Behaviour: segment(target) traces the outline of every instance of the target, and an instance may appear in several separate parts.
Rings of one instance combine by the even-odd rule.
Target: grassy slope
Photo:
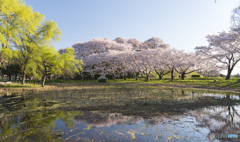
[[[129,79],[126,81],[124,81],[120,79],[116,81],[109,81],[109,82],[126,83],[139,83],[156,84],[176,84],[189,85],[193,86],[195,85],[205,87],[212,87],[227,88],[231,88],[240,89],[240,83],[239,81],[238,83],[236,78],[228,80],[227,80],[220,78],[197,78],[195,79],[184,79],[186,80],[175,79],[174,82],[170,82],[170,80],[168,79],[159,80],[157,79],[150,79],[150,81],[148,82],[146,82],[142,79],[138,80],[140,81],[136,81],[133,79]],[[215,84],[214,81],[214,80],[216,80]]]
[[[178,78],[173,81],[175,82],[170,82],[170,80],[166,78],[161,80],[159,80],[156,78],[152,78],[147,82],[142,78],[140,78],[137,82],[136,80],[132,78],[125,81],[121,79],[115,80],[117,81],[111,80],[110,79],[106,85],[117,84],[132,84],[136,85],[139,84],[144,85],[142,84],[151,85],[161,85],[171,87],[177,87],[182,88],[180,87],[189,88],[193,87],[192,88],[196,87],[197,88],[208,89],[215,88],[213,89],[230,90],[228,89],[235,90],[233,89],[238,90],[240,91],[240,82],[238,82],[239,78],[233,78],[229,80],[225,80],[224,78],[218,77],[207,78],[203,77],[204,78],[190,78],[183,80],[178,79]],[[53,88],[55,83],[59,84],[63,84],[65,86],[70,86],[74,84],[83,84],[96,85],[100,84],[96,81],[89,81],[69,80],[68,81],[62,80],[47,80],[44,89],[51,89]],[[23,85],[19,84],[14,84],[10,85],[0,86],[0,89],[5,89],[24,88],[31,88],[42,89],[41,85],[31,83]],[[214,80],[216,80],[215,84]]]
[[[185,75],[186,77],[187,78],[191,78],[192,75],[200,75],[200,77],[204,77],[203,76],[196,72],[193,72]],[[167,74],[162,78],[170,78],[171,77],[171,73],[169,73]],[[174,73],[175,78],[179,78],[180,73],[179,75],[175,70]],[[158,78],[158,76],[155,72],[151,72],[151,74],[157,78]]]
[[[139,80],[137,82],[136,80],[132,78],[125,81],[121,79],[115,80],[109,80],[107,84],[110,83],[131,83],[135,84],[133,83],[139,84],[137,83],[152,84],[162,84],[175,85],[179,84],[180,85],[193,86],[195,85],[205,87],[213,87],[235,89],[240,89],[240,82],[237,81],[240,79],[240,78],[232,78],[229,80],[225,80],[225,78],[217,77],[209,77],[207,78],[204,77],[200,78],[190,78],[183,80],[177,78],[172,82],[167,78],[160,80],[159,80],[156,78],[150,78],[150,79],[147,83],[144,78],[139,78]],[[67,81],[59,80],[50,81],[50,80],[45,84],[58,83],[87,83],[92,84],[90,83],[95,83],[98,81],[87,81],[71,80]],[[214,80],[216,80],[215,84],[214,81]]]

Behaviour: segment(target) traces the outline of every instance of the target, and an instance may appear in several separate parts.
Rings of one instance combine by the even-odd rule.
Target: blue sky
[[[84,42],[97,37],[106,37],[114,40],[116,37],[131,38],[136,38],[142,41],[146,40],[154,36],[162,38],[165,42],[178,49],[183,49],[187,51],[193,51],[194,47],[207,44],[205,36],[208,34],[215,34],[224,30],[228,30],[230,26],[230,17],[232,9],[240,4],[238,0],[217,0],[215,4],[215,0],[117,0],[40,0],[24,0],[27,5],[31,5],[34,11],[37,11],[44,15],[47,20],[51,19],[58,23],[58,26],[61,30],[63,35],[58,43],[54,44],[56,49],[59,49],[72,46],[76,42]]]
[[[100,37],[104,37],[114,39],[117,37],[130,38],[136,38],[141,41],[144,41],[154,36],[159,37],[172,46],[178,49],[184,49],[185,51],[192,52],[196,46],[207,45],[207,42],[205,36],[209,34],[216,34],[224,30],[228,32],[230,25],[230,18],[232,10],[240,4],[240,0],[212,0],[117,0],[39,0],[24,0],[27,5],[31,5],[34,11],[37,11],[44,15],[47,20],[51,19],[58,23],[58,26],[61,30],[63,35],[58,43],[54,43],[55,48],[58,50],[62,48],[70,47],[77,42],[85,42],[93,38]]]

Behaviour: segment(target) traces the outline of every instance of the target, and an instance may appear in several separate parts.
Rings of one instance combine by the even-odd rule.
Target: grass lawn
[[[191,85],[195,85],[205,87],[203,86],[210,87],[229,88],[233,88],[240,89],[240,84],[239,80],[240,78],[232,78],[229,80],[225,80],[225,78],[217,77],[209,77],[207,78],[188,78],[184,80],[178,79],[178,78],[173,80],[175,81],[171,82],[170,83],[170,79],[166,78],[159,80],[155,78],[150,78],[148,82],[146,82],[144,78],[139,78],[139,80],[137,82],[136,80],[132,78],[125,80],[121,79],[113,80],[107,80],[109,81],[105,84],[112,83],[135,83],[154,84],[174,84]],[[97,81],[96,80],[92,81],[88,81],[72,80],[67,80],[69,81],[63,80],[48,80],[47,79],[46,84],[57,83],[97,83]],[[214,81],[215,79],[215,83]]]
[[[174,81],[172,82],[170,82],[170,79],[164,79],[160,80],[153,78],[155,79],[151,79],[147,82],[142,79],[138,81],[137,81],[133,79],[129,79],[126,81],[122,81],[124,80],[120,79],[117,81],[108,81],[110,82],[127,83],[125,82],[140,83],[157,84],[179,84],[190,85],[207,86],[213,87],[228,88],[233,88],[240,89],[240,85],[239,78],[233,78],[229,80],[225,80],[224,78],[213,77],[215,78],[191,78],[182,80],[180,79],[174,79]],[[213,81],[216,80],[215,82]]]
[[[0,87],[9,88],[36,88],[41,87],[41,85],[29,84],[22,84],[24,85],[20,84],[9,84],[7,85],[2,86]]]
[[[106,83],[98,83],[95,79],[94,81],[68,80],[47,80],[45,84],[47,85],[43,88],[42,88],[40,83],[36,81],[26,81],[26,84],[22,85],[21,83],[20,85],[20,81],[15,84],[0,86],[0,88],[5,89],[24,88],[32,88],[47,90],[55,88],[56,89],[58,89],[54,87],[58,87],[67,88],[76,87],[82,84],[91,85],[89,86],[94,85],[96,88],[96,85],[124,85],[128,84],[137,85],[139,84],[139,86],[144,84],[147,85],[162,85],[168,87],[189,88],[194,88],[209,89],[213,89],[217,90],[218,88],[222,90],[239,90],[238,93],[240,90],[240,84],[239,80],[240,78],[233,78],[229,80],[225,80],[224,78],[216,77],[210,77],[206,78],[188,78],[184,80],[178,79],[179,78],[176,79],[172,82],[170,82],[170,79],[166,78],[159,80],[155,78],[150,78],[148,82],[146,82],[144,78],[139,78],[138,82],[136,80],[132,78],[128,78],[128,79],[124,81],[123,79],[112,80],[108,80],[108,82]],[[216,80],[215,82],[213,81]]]

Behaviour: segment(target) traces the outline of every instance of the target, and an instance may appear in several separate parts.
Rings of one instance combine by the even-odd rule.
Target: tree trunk
[[[232,69],[228,69],[227,76],[226,75],[226,80],[229,80],[231,76]]]
[[[42,87],[44,87],[46,78],[46,76],[42,77]]]
[[[181,76],[181,80],[184,80],[185,76],[185,73],[182,73]]]
[[[11,76],[13,75],[8,75],[9,79],[10,82],[11,80]]]
[[[162,78],[161,74],[160,76],[159,74],[159,80],[163,79]]]
[[[149,78],[148,74],[147,76],[146,74],[146,78],[145,78],[148,83]]]
[[[15,82],[17,79],[17,75],[15,75]]]
[[[171,73],[171,79],[173,82],[174,78],[174,73],[173,75],[174,70],[172,68]]]
[[[3,42],[2,44],[2,48],[5,48],[5,46]]]
[[[126,75],[122,76],[124,77],[124,81],[126,81]]]
[[[23,84],[25,84],[26,74],[27,73],[23,72],[22,83]]]
[[[138,80],[138,76],[137,73],[135,77],[136,81]]]
[[[183,89],[182,91],[182,95],[186,94],[185,93]]]

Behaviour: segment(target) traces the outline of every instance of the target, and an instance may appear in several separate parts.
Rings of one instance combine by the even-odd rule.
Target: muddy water
[[[236,136],[240,136],[240,99],[239,94],[229,94],[187,90],[178,90],[158,88],[126,88],[112,87],[110,88],[94,88],[75,90],[48,91],[42,92],[30,92],[12,93],[8,92],[0,94],[0,141],[213,141],[240,141]],[[228,138],[229,134],[233,134],[234,138]]]

